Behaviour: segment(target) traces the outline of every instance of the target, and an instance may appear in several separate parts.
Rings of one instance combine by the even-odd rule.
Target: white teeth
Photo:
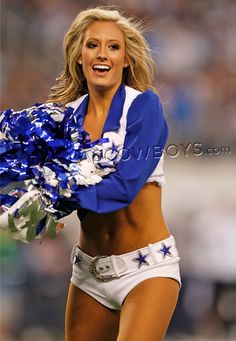
[[[95,65],[94,64],[93,69],[99,69],[110,70],[110,67],[108,65],[104,65],[98,64],[99,65]]]

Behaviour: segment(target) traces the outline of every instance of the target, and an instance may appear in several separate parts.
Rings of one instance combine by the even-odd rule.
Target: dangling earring
[[[125,68],[129,65],[127,64],[128,63],[124,64],[123,68]]]
[[[82,60],[79,60],[78,62],[81,66],[82,64]]]

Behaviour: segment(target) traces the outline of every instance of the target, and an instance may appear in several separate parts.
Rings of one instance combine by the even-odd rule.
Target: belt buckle
[[[102,275],[98,273],[96,266],[99,260],[105,258],[110,257],[106,255],[102,255],[100,256],[95,256],[91,262],[89,266],[89,270],[91,274],[92,273],[98,281],[103,282],[109,282],[119,277],[115,275]]]

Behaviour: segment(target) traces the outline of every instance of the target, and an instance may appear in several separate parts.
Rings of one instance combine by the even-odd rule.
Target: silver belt
[[[124,275],[148,266],[165,264],[176,262],[179,260],[177,248],[176,250],[174,237],[172,236],[166,239],[139,249],[131,252],[120,255],[99,255],[92,257],[83,252],[77,244],[72,248],[71,261],[74,265],[74,266],[81,267],[83,263],[87,265],[90,273],[95,277],[97,281],[104,282],[108,282],[119,278]]]

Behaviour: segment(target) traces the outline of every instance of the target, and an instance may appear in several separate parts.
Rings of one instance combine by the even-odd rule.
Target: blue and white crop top
[[[61,200],[58,204],[58,208],[68,212],[77,209],[80,220],[87,210],[99,213],[105,213],[117,210],[129,205],[134,199],[146,182],[151,182],[155,181],[161,186],[166,183],[163,171],[163,160],[164,156],[163,152],[168,136],[168,126],[163,113],[163,109],[158,95],[149,89],[144,92],[138,91],[128,86],[121,85],[117,90],[112,100],[102,133],[102,137],[108,137],[114,147],[117,145],[122,146],[122,154],[115,171],[106,176],[97,184],[86,187],[81,185],[78,192],[73,194],[71,198]],[[86,112],[89,99],[89,93],[67,104],[72,107],[84,117]]]

